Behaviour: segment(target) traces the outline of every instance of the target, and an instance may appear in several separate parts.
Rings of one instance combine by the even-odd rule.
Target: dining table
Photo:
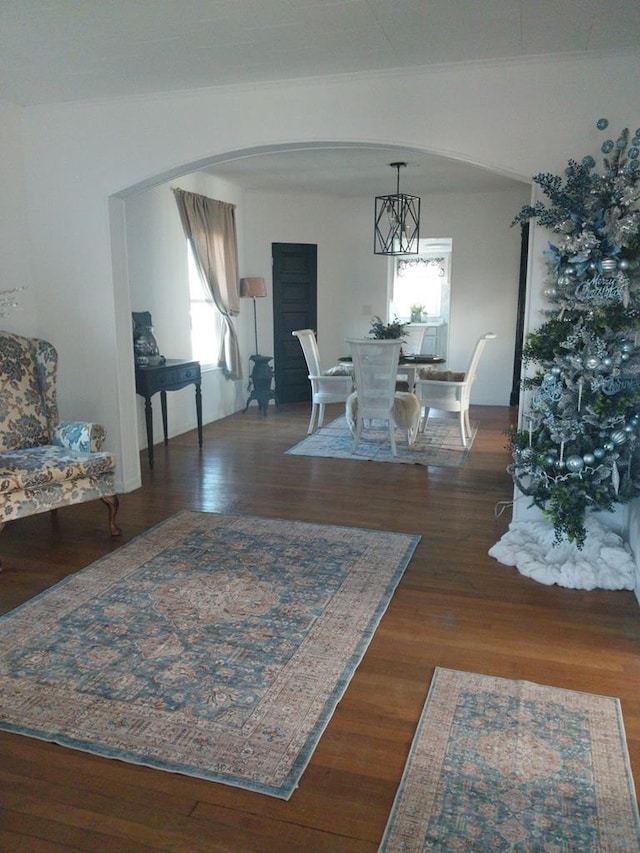
[[[426,366],[439,365],[443,364],[447,361],[444,357],[433,354],[401,354],[398,364],[398,375],[407,377],[406,381],[408,386],[407,390],[413,391],[415,384],[416,372],[421,368]],[[339,365],[347,367],[352,365],[352,356],[341,356],[338,360]]]

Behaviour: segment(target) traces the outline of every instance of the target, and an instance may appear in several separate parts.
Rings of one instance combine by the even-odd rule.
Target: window
[[[410,322],[412,306],[423,306],[422,322],[432,325],[449,324],[450,267],[452,242],[450,238],[435,240],[421,240],[419,246],[419,254],[415,256],[397,257],[394,261],[392,293],[389,307],[390,318],[396,316],[403,322]]]
[[[189,245],[188,256],[188,269],[190,302],[192,358],[200,362],[202,366],[217,366],[222,332],[222,316],[206,296],[205,287],[194,260],[192,252]]]

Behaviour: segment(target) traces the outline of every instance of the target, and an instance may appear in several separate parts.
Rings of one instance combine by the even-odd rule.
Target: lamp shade
[[[266,297],[267,293],[266,284],[264,278],[260,277],[248,277],[240,279],[240,289],[239,291],[240,297],[257,298]]]

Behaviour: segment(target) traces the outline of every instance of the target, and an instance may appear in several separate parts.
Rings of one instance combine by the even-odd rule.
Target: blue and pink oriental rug
[[[418,536],[262,518],[182,512],[0,619],[0,729],[49,741],[112,758],[225,783],[286,799],[290,798],[320,738],[363,655],[418,542]]]
[[[387,424],[375,422],[364,430],[358,446],[353,451],[353,438],[343,414],[287,450],[286,454],[344,459],[355,461],[369,461],[441,467],[464,467],[478,430],[478,422],[472,422],[470,439],[466,447],[461,444],[458,423],[454,417],[434,417],[430,419],[424,433],[418,432],[414,444],[408,445],[399,431],[396,436],[397,455],[392,455]]]
[[[612,698],[526,682],[437,668],[432,683],[379,851],[383,853],[422,853],[428,851],[503,851],[594,853],[636,853],[640,848],[640,826],[619,701]]]

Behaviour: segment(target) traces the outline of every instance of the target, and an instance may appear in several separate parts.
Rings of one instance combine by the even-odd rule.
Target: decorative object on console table
[[[132,312],[133,326],[133,341],[136,367],[153,366],[157,366],[165,363],[165,358],[160,353],[159,348],[154,333],[151,312]]]
[[[202,419],[201,374],[200,363],[196,361],[190,361],[165,359],[163,364],[155,366],[140,366],[135,369],[136,392],[145,398],[145,418],[147,435],[149,468],[153,468],[154,461],[153,442],[153,419],[151,397],[160,391],[164,439],[164,444],[168,446],[167,405],[166,392],[179,390],[191,384],[195,385],[195,396],[199,447],[202,448]]]
[[[277,397],[271,386],[274,373],[273,369],[269,363],[273,357],[255,354],[249,358],[254,364],[251,374],[249,383],[250,395],[244,410],[246,412],[252,400],[258,401],[259,410],[266,416],[269,402],[272,398],[277,406],[278,404]]]

